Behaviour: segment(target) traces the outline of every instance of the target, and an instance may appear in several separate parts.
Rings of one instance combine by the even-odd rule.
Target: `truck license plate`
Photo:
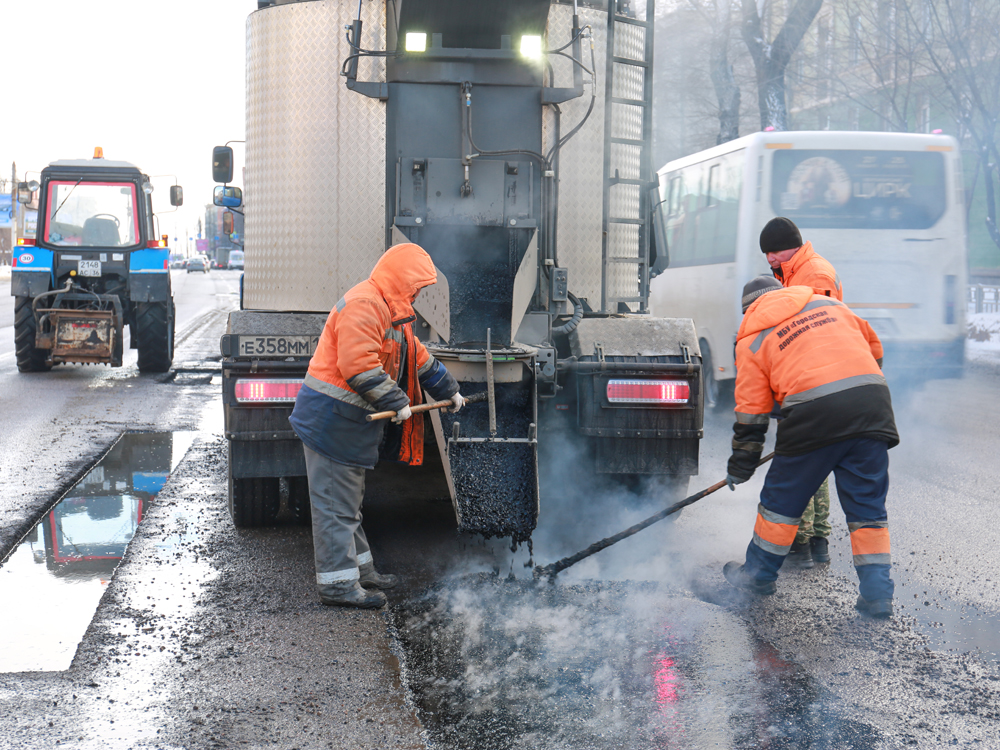
[[[91,277],[101,277],[101,261],[97,260],[80,260],[78,263],[78,273],[80,276]]]
[[[269,356],[276,357],[299,356],[311,356],[314,352],[319,340],[319,336],[248,336],[240,335],[238,341],[237,356]]]

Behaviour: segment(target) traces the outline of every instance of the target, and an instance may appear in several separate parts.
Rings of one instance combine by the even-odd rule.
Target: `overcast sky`
[[[184,189],[185,207],[170,215],[169,190],[173,177],[154,178],[153,208],[160,216],[161,231],[180,237],[187,228],[193,233],[211,198],[211,147],[244,138],[245,25],[248,14],[257,9],[256,0],[4,0],[0,5],[4,91],[0,106],[0,176],[10,179],[11,162],[16,162],[19,180],[30,170],[38,171],[56,159],[91,158],[95,146],[101,146],[107,159],[131,161],[148,175],[175,175]],[[238,164],[242,164],[242,144],[236,144]]]

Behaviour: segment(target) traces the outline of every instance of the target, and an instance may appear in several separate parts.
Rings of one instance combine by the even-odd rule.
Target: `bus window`
[[[889,229],[929,229],[944,215],[947,205],[944,154],[936,152],[829,150],[780,150],[773,155],[771,207],[775,213],[790,218],[801,228]]]
[[[670,179],[669,185],[668,202],[668,216],[675,216],[680,213],[682,182],[682,177],[678,176]]]
[[[721,166],[720,164],[715,164],[710,167],[708,174],[708,181],[706,193],[706,207],[710,207],[718,204],[719,200],[719,185]]]

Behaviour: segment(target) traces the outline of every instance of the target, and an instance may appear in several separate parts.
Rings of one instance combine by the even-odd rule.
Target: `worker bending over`
[[[778,423],[774,457],[761,492],[753,538],[747,549],[745,564],[728,562],[723,575],[733,586],[761,595],[775,594],[777,574],[794,540],[804,507],[832,470],[850,532],[854,561],[860,582],[857,608],[873,617],[891,617],[894,583],[890,576],[890,543],[885,503],[888,486],[888,449],[899,443],[889,392],[880,368],[883,347],[868,323],[836,300],[802,286],[783,288],[768,275],[751,280],[743,289],[744,318],[737,336],[736,422],[727,479],[730,488],[751,478],[760,457],[773,405],[779,403],[783,419]]]
[[[430,256],[416,244],[399,244],[384,252],[368,279],[349,290],[330,313],[289,420],[303,443],[310,492],[316,573],[319,596],[323,604],[369,608],[383,607],[387,599],[379,590],[397,585],[396,576],[377,573],[361,522],[366,469],[372,469],[381,457],[419,466],[423,459],[423,416],[412,419],[410,405],[422,402],[422,389],[438,400],[452,400],[456,412],[465,404],[456,381],[414,336],[411,325],[415,318],[412,305],[422,288],[436,283],[436,271]],[[397,411],[387,431],[384,421],[366,422],[366,415],[375,411]]]
[[[842,286],[833,266],[815,251],[809,242],[803,242],[799,229],[791,220],[783,217],[776,217],[766,224],[760,235],[759,244],[775,277],[784,287],[799,286],[811,287],[815,293],[843,301]],[[801,522],[789,555],[789,561],[806,568],[813,567],[814,562],[826,563],[830,561],[828,539],[832,529],[829,520],[830,499],[828,476],[823,481],[803,512]]]

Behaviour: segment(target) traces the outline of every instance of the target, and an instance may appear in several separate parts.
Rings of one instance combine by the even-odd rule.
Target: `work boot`
[[[814,567],[814,561],[810,544],[808,541],[802,543],[796,542],[792,545],[786,559],[787,563],[797,567],[808,569]]]
[[[369,590],[362,587],[358,581],[350,581],[322,586],[318,587],[320,600],[325,605],[351,607],[366,609],[382,608],[386,603],[386,596],[379,591]]]
[[[736,588],[755,594],[764,596],[776,593],[776,583],[772,581],[761,581],[750,576],[745,570],[745,565],[736,561],[732,561],[725,564],[723,571],[725,579]]]
[[[815,563],[829,563],[831,559],[829,552],[828,538],[814,536],[809,541],[811,548],[812,558]]]
[[[396,575],[390,574],[382,574],[376,571],[373,562],[365,565],[360,566],[360,583],[363,587],[371,589],[391,589],[398,585],[399,579]]]
[[[870,601],[859,595],[855,608],[859,611],[873,618],[884,619],[890,618],[893,614],[893,606],[892,599],[888,598],[871,600]]]

